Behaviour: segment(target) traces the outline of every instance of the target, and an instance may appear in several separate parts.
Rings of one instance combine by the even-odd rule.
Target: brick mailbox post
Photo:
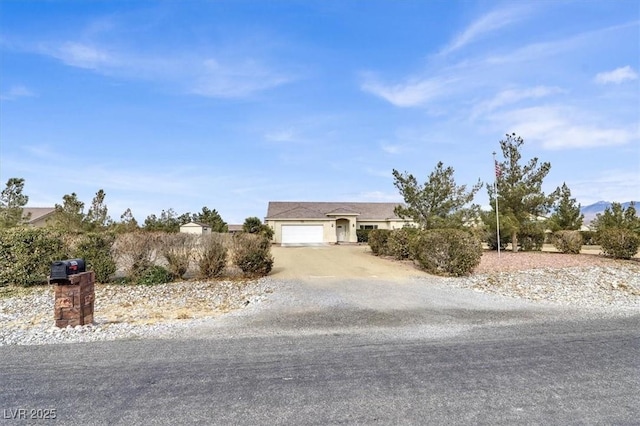
[[[70,259],[72,260],[55,261],[51,267],[51,275],[49,278],[49,284],[55,284],[54,296],[55,295],[54,312],[55,326],[62,328],[68,326],[84,325],[93,323],[94,304],[95,294],[95,275],[93,271],[86,272],[85,267],[85,263],[83,259]]]

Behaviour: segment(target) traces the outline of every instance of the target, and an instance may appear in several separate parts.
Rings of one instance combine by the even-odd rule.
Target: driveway
[[[400,280],[412,277],[425,276],[426,274],[413,267],[410,262],[399,262],[388,259],[373,256],[369,247],[365,245],[332,245],[328,246],[311,246],[291,247],[273,246],[272,250],[275,260],[274,268],[271,277],[278,279],[301,279],[338,278],[342,279],[363,278],[376,278],[390,280]]]

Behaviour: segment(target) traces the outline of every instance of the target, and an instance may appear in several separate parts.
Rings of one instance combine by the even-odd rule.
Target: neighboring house
[[[233,234],[243,232],[243,225],[239,224],[231,224],[227,225],[228,228],[228,232]]]
[[[209,225],[197,222],[190,222],[180,226],[180,232],[183,233],[202,235],[211,234],[211,228]]]
[[[326,202],[325,202],[269,202],[265,223],[274,230],[273,242],[280,244],[324,244],[344,242],[357,243],[356,229],[397,229],[409,225],[414,225],[412,221],[399,218],[393,211],[399,203]]]
[[[55,207],[24,207],[23,210],[23,218],[25,218],[27,225],[40,228],[45,226],[48,219],[52,217],[55,211]]]

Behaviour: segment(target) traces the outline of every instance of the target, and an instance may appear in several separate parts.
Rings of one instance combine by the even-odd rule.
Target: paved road
[[[317,424],[639,424],[640,414],[640,315],[615,318],[511,300],[450,287],[444,280],[369,277],[377,273],[386,277],[383,266],[351,267],[358,278],[338,278],[328,271],[333,263],[325,252],[325,267],[301,280],[281,281],[266,301],[190,330],[188,334],[172,340],[140,340],[64,345],[0,347],[0,414],[7,423],[27,424],[11,417],[32,414],[31,410],[55,409],[59,424]]]
[[[6,416],[17,408],[32,409],[56,408],[59,421],[66,424],[486,424],[638,424],[640,413],[637,397],[640,391],[638,317],[617,320],[567,321],[483,328],[454,338],[397,339],[353,334],[207,339],[137,341],[33,347],[0,347],[2,359],[0,406]]]

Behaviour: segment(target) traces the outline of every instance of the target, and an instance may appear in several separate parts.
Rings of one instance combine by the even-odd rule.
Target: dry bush
[[[207,279],[220,276],[227,264],[227,258],[229,241],[224,234],[214,233],[207,235],[202,235],[199,240],[199,246],[195,253],[200,278]]]
[[[263,236],[253,234],[241,233],[233,236],[233,263],[241,269],[245,276],[265,276],[270,272],[273,266],[274,259],[270,252],[271,246],[270,241]]]
[[[162,242],[162,233],[143,232],[139,231],[137,232],[127,233],[118,235],[114,248],[118,261],[124,268],[125,273],[129,279],[134,279],[156,264],[157,258],[157,254]]]
[[[598,241],[601,246],[603,254],[606,256],[621,259],[631,259],[638,251],[640,244],[640,237],[631,230],[622,228],[608,228],[598,232]]]
[[[195,249],[198,242],[198,235],[182,233],[168,233],[161,236],[161,247],[160,252],[167,262],[168,270],[173,280],[182,278],[189,268],[191,261],[195,255]]]
[[[461,276],[469,275],[480,262],[482,255],[482,247],[479,239],[470,233],[462,230],[454,229],[433,229],[435,230],[422,231],[413,239],[411,245],[412,257],[419,266],[427,272],[438,275]]]
[[[553,234],[553,243],[557,250],[563,253],[575,254],[579,254],[582,246],[583,238],[580,231],[563,230],[565,231],[558,231]]]

